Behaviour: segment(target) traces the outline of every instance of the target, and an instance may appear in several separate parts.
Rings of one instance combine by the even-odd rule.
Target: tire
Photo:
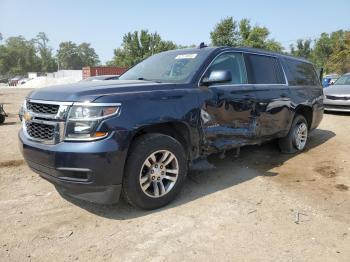
[[[291,127],[287,136],[279,139],[279,146],[282,152],[291,154],[293,153],[300,152],[304,150],[307,142],[308,136],[308,125],[307,121],[304,116],[298,114],[294,118]],[[298,133],[299,135],[299,140],[298,137]]]
[[[5,121],[5,116],[1,114],[0,115],[0,124],[4,123]]]
[[[171,137],[163,134],[154,133],[143,135],[135,140],[132,145],[130,151],[126,164],[123,182],[123,194],[125,199],[132,205],[139,208],[149,210],[156,209],[166,205],[176,198],[182,187],[187,173],[187,160],[184,148],[178,141]]]

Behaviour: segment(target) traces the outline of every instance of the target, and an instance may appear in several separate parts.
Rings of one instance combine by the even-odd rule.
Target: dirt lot
[[[10,114],[6,124],[0,127],[0,261],[110,261],[273,261],[350,261],[350,156],[350,115],[326,114],[320,127],[312,134],[306,152],[296,155],[281,155],[275,143],[243,148],[239,158],[235,160],[233,151],[222,160],[215,156],[209,160],[216,166],[214,170],[190,173],[185,188],[175,202],[164,208],[151,212],[136,210],[122,201],[115,206],[99,206],[61,197],[53,186],[31,171],[24,163],[17,146],[17,133],[20,127],[16,114],[23,99],[30,89],[4,89],[0,90],[0,100]]]

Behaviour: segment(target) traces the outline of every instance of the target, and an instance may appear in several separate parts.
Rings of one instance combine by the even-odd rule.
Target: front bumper
[[[330,111],[345,112],[350,112],[350,100],[337,100],[325,99],[324,102],[324,106],[326,111]]]
[[[120,196],[124,165],[127,152],[125,142],[124,132],[115,133],[103,140],[91,142],[63,142],[53,145],[44,144],[32,141],[25,136],[22,130],[19,132],[20,148],[25,159],[30,168],[44,178],[55,185],[59,191],[74,197],[92,202],[106,204],[111,204],[117,202]]]

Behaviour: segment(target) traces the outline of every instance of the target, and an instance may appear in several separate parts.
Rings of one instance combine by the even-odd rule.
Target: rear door
[[[276,57],[267,55],[246,53],[246,58],[247,70],[249,83],[253,84],[255,88],[257,103],[256,102],[257,130],[257,134],[260,138],[276,136],[280,133],[284,133],[289,126],[289,122],[291,119],[291,113],[290,109],[291,105],[290,93],[280,61]]]
[[[292,105],[294,108],[298,105],[302,104],[310,106],[313,110],[312,123],[309,122],[310,128],[314,128],[318,125],[322,118],[323,114],[323,89],[313,65],[309,62],[297,60],[298,59],[283,58],[282,62],[284,66],[290,89],[292,101]]]
[[[255,100],[254,87],[248,84],[243,54],[239,52],[224,52],[216,57],[205,72],[203,77],[208,77],[212,71],[227,70],[231,72],[233,80],[229,83],[217,84],[206,87],[201,87],[205,100],[202,106],[201,112],[202,128],[206,141],[217,149],[221,150],[230,148],[245,144],[255,135]]]

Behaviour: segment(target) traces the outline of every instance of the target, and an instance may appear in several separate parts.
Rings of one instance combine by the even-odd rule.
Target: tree
[[[127,33],[123,36],[123,40],[121,48],[114,49],[114,56],[112,60],[107,64],[125,67],[130,67],[136,64],[146,58],[152,55],[160,52],[174,49],[177,47],[174,43],[170,41],[166,41],[162,40],[159,34],[155,33],[150,33],[146,30],[141,30],[140,32],[136,31]]]
[[[333,45],[330,37],[328,33],[322,33],[319,38],[315,40],[314,47],[312,53],[312,59],[316,66],[321,67],[325,67],[326,64],[329,59],[329,58],[332,53],[333,48],[332,45]],[[327,71],[326,67],[325,70]]]
[[[34,40],[35,43],[37,47],[37,50],[39,54],[41,65],[41,71],[44,72],[51,72],[56,71],[57,67],[57,64],[52,54],[52,48],[48,46],[49,39],[48,39],[47,35],[43,32],[39,32]]]
[[[81,43],[79,46],[75,43],[69,41],[67,42],[61,42],[59,46],[59,50],[57,52],[57,57],[60,69],[69,69],[78,70],[85,66],[94,66],[98,64],[99,60],[98,56],[95,51],[94,48],[90,47],[90,43]]]
[[[272,39],[268,39],[269,34],[269,30],[265,27],[257,26],[252,26],[249,19],[243,19],[237,23],[231,16],[227,18],[222,20],[215,26],[213,31],[210,34],[213,45],[218,46],[229,46],[233,47],[242,46],[258,48],[266,49],[274,51],[281,52],[283,48],[280,43]]]
[[[237,30],[237,23],[233,20],[232,16],[227,18],[223,19],[215,26],[213,31],[209,33],[211,38],[213,46],[229,46],[234,47],[239,45],[239,33]]]
[[[327,69],[331,72],[344,73],[350,72],[350,31],[341,31],[343,30],[335,32],[331,35],[331,38],[333,42],[333,51],[329,58],[329,59],[326,64]]]
[[[85,66],[94,66],[100,63],[99,57],[96,53],[94,49],[94,48],[91,47],[89,43],[82,42],[78,47],[78,54],[82,62],[82,65]]]
[[[33,41],[27,41],[22,35],[17,37],[11,37],[6,40],[5,45],[0,45],[0,74],[8,76],[11,75],[24,75],[28,72],[33,71],[40,71],[40,58],[36,54],[36,50]]]
[[[61,69],[81,69],[82,65],[81,59],[80,59],[78,51],[78,48],[76,44],[70,41],[66,42],[62,42],[59,44],[59,48],[57,52],[58,68]]]
[[[309,39],[306,40],[298,39],[295,47],[293,44],[290,46],[291,50],[291,54],[295,56],[307,58],[307,59],[311,57],[310,56],[312,52],[311,43],[312,41]]]
[[[310,55],[305,57],[310,59],[317,67],[323,67],[326,73],[336,73],[341,74],[350,71],[350,31],[339,30],[329,34],[327,33],[322,33],[319,38],[314,41],[314,46],[309,48],[306,46],[305,48],[305,40],[302,47],[297,41],[297,48],[298,50],[298,45],[302,48],[306,49],[310,49]],[[291,53],[294,55],[300,55],[298,51],[292,48]]]

